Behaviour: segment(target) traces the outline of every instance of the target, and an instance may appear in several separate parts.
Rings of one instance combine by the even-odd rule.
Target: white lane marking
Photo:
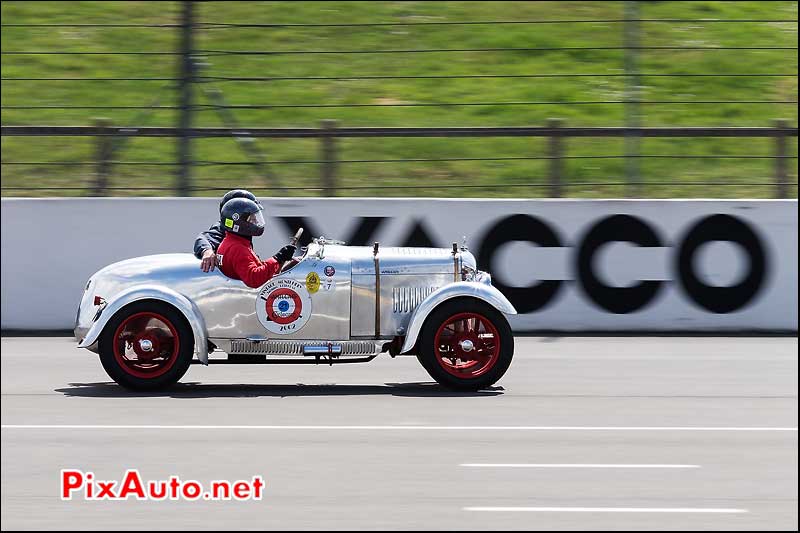
[[[593,512],[602,513],[748,513],[748,509],[724,508],[626,508],[622,507],[618,508],[608,507],[466,507],[462,509],[466,511],[487,512],[576,512],[589,513]]]
[[[696,427],[680,426],[676,427],[662,426],[611,426],[607,427],[597,426],[444,426],[396,425],[231,425],[122,425],[60,424],[3,424],[1,429],[127,429],[131,430],[144,429],[173,430],[347,430],[402,430],[425,431],[586,431],[697,431],[750,432],[798,432],[798,427]]]
[[[518,463],[496,464],[470,463],[466,464],[460,464],[461,467],[486,468],[616,468],[649,468],[670,469],[701,468],[700,465],[682,464],[536,464]]]
[[[746,355],[710,355],[687,354],[661,355],[600,355],[596,356],[582,355],[548,355],[539,354],[528,356],[520,356],[522,363],[530,361],[535,362],[538,360],[582,360],[603,361],[614,360],[661,361],[683,362],[690,363],[696,361],[705,361],[709,360],[718,361],[729,361],[727,360],[760,362],[765,361],[797,361],[797,355],[788,354],[784,356],[776,355],[761,357],[757,355],[752,356]]]

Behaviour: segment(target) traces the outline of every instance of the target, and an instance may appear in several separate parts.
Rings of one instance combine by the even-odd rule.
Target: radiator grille
[[[425,298],[438,289],[438,287],[394,287],[392,291],[393,313],[398,314],[403,314],[412,312]]]

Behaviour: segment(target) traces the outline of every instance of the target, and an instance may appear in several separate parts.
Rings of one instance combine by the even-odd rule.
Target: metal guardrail
[[[535,127],[338,127],[308,128],[235,128],[201,127],[184,130],[170,127],[78,126],[0,126],[1,136],[58,136],[179,137],[184,131],[188,136],[200,138],[221,137],[296,138],[347,137],[569,137],[623,137],[629,135],[649,137],[771,137],[798,136],[798,128],[789,126],[783,121],[776,121],[775,127],[643,127],[637,128],[615,127],[567,127],[563,126]]]
[[[108,183],[113,165],[169,166],[213,166],[258,164],[251,162],[186,161],[174,162],[114,161],[112,140],[131,137],[206,138],[252,138],[319,139],[322,143],[320,159],[273,161],[269,164],[320,164],[320,187],[287,187],[279,185],[259,188],[263,190],[314,190],[333,196],[337,190],[375,189],[374,186],[337,186],[335,171],[340,163],[396,163],[426,161],[463,161],[550,160],[547,183],[530,183],[509,185],[515,187],[546,187],[550,197],[562,197],[568,186],[607,186],[616,185],[630,187],[671,185],[667,183],[633,181],[620,182],[566,183],[562,160],[579,158],[606,159],[631,157],[623,155],[568,156],[561,139],[573,137],[668,138],[716,137],[721,138],[774,138],[774,151],[772,156],[742,155],[709,155],[659,154],[636,156],[640,158],[721,159],[771,159],[775,161],[772,182],[733,183],[729,185],[768,185],[774,188],[776,198],[788,198],[790,185],[797,185],[789,181],[786,159],[798,159],[788,153],[788,137],[798,137],[798,128],[789,126],[786,120],[776,120],[773,127],[566,127],[554,119],[545,127],[338,127],[336,121],[323,121],[320,128],[220,128],[126,127],[103,124],[92,126],[1,126],[1,136],[96,137],[96,161],[68,162],[3,162],[3,165],[96,165],[95,183],[91,190],[93,195],[104,195],[116,190],[147,190],[206,191],[226,189],[222,187],[194,187],[183,181],[173,187],[110,187]],[[382,138],[386,137],[531,137],[548,138],[548,154],[543,156],[480,158],[342,159],[338,157],[336,138]],[[4,190],[86,190],[84,187],[3,187]],[[391,189],[450,188],[454,185],[425,184],[382,187]],[[726,185],[718,182],[681,182],[682,185],[699,186]],[[489,188],[498,186],[462,184],[463,188]]]

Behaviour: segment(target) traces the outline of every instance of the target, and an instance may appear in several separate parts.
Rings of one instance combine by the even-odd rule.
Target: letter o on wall
[[[691,300],[699,306],[709,311],[720,314],[733,312],[747,305],[761,289],[766,278],[766,253],[760,239],[747,223],[734,216],[722,214],[716,214],[702,219],[689,230],[680,247],[677,257],[677,269],[681,286]],[[694,271],[694,255],[700,246],[711,241],[727,241],[739,244],[745,251],[749,259],[749,270],[744,279],[735,285],[724,287],[710,286],[703,282]]]
[[[502,219],[489,230],[482,240],[477,261],[480,267],[493,273],[493,259],[496,252],[503,244],[515,241],[525,241],[534,243],[544,247],[562,247],[561,242],[553,230],[543,221],[533,216],[522,214],[517,214]],[[518,312],[523,314],[536,311],[547,305],[559,290],[562,282],[555,280],[542,281],[526,287],[520,287],[510,286],[493,274],[492,284],[506,296]]]
[[[631,287],[616,287],[608,286],[600,280],[593,270],[593,258],[598,249],[603,245],[610,242],[629,242],[644,247],[661,247],[662,243],[652,228],[644,220],[628,215],[618,214],[604,218],[591,228],[581,243],[578,254],[578,275],[583,289],[592,302],[607,311],[618,314],[627,314],[641,309],[653,299],[661,286],[662,281],[643,281]]]

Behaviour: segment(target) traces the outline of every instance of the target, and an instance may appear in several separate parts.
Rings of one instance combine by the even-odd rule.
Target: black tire
[[[181,312],[169,304],[156,300],[143,300],[129,305],[121,309],[109,320],[99,338],[98,350],[101,362],[108,375],[118,384],[129,389],[139,391],[145,391],[161,389],[171,386],[181,379],[188,369],[193,357],[194,349],[194,337],[193,332],[188,322]],[[114,337],[119,327],[127,319],[137,313],[156,313],[169,321],[177,333],[178,347],[176,359],[166,372],[155,377],[141,377],[134,375],[116,359],[114,348]]]
[[[492,386],[503,376],[509,367],[513,358],[514,342],[512,331],[504,315],[487,303],[473,298],[458,298],[441,303],[428,317],[422,328],[418,343],[418,360],[433,379],[446,388],[458,391],[475,391]],[[452,374],[443,367],[436,354],[435,336],[440,327],[451,318],[462,313],[472,313],[487,319],[497,330],[499,337],[499,353],[495,362],[486,372],[474,377],[460,377]]]

